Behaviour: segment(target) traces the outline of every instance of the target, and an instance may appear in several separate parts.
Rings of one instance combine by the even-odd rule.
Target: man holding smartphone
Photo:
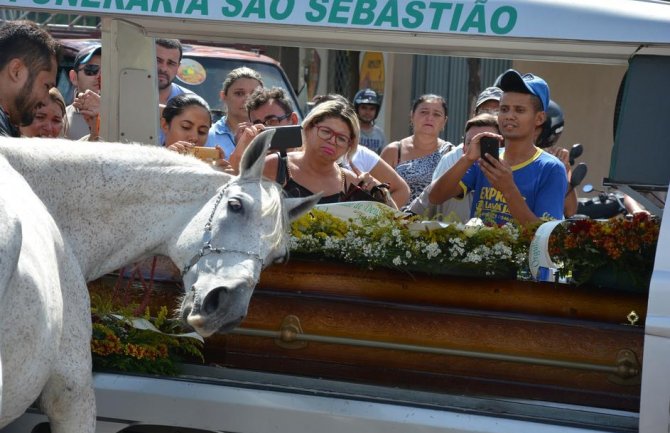
[[[487,132],[474,136],[467,151],[450,170],[433,182],[429,197],[430,203],[439,204],[450,198],[474,191],[471,217],[477,217],[488,223],[503,224],[515,220],[521,224],[537,222],[540,218],[563,219],[563,203],[567,187],[567,178],[564,165],[556,158],[536,147],[534,143],[535,131],[545,120],[545,111],[549,103],[549,87],[542,78],[529,74],[522,75],[511,68],[500,77],[499,86],[503,91],[498,119],[502,136]],[[480,143],[483,137],[496,140],[505,146],[498,159],[489,154],[482,155]]]
[[[255,136],[268,127],[277,127],[293,125],[299,125],[299,119],[298,114],[293,111],[291,101],[282,88],[278,87],[267,88],[259,87],[247,98],[246,107],[248,112],[249,120],[252,125],[244,129],[240,135],[234,149],[229,158],[229,162],[234,169],[238,170],[241,159],[244,152]],[[302,144],[300,135],[298,135],[293,143],[286,143],[287,148],[300,147]]]

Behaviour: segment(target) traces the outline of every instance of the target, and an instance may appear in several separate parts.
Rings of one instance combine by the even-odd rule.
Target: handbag
[[[388,183],[382,183],[374,186],[368,191],[360,187],[364,182],[361,182],[357,185],[352,183],[347,190],[342,196],[340,202],[355,201],[373,201],[385,204],[390,207],[397,209],[397,206],[391,197]]]

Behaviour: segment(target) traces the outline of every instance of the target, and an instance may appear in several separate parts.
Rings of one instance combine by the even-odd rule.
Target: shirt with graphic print
[[[563,219],[564,198],[567,190],[567,175],[563,163],[557,158],[537,147],[535,154],[528,160],[512,167],[514,182],[531,211],[539,218]],[[466,173],[460,183],[466,193],[470,191],[474,191],[470,217],[477,217],[486,222],[494,222],[501,225],[513,220],[505,197],[488,182],[480,167],[477,161]]]

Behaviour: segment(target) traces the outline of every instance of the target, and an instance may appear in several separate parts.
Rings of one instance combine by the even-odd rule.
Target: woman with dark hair
[[[418,98],[413,104],[410,114],[410,124],[414,133],[410,136],[391,143],[384,148],[381,154],[382,159],[394,168],[407,183],[411,190],[409,202],[415,199],[432,182],[432,175],[443,154],[455,147],[450,143],[439,138],[447,123],[447,105],[445,100],[441,95],[427,94]]]
[[[66,107],[64,99],[59,90],[55,86],[49,90],[49,94],[46,100],[37,104],[33,116],[31,124],[20,126],[21,137],[34,137],[55,138],[64,137],[67,132],[67,128]]]
[[[226,115],[220,119],[211,127],[206,146],[211,147],[219,146],[223,149],[226,158],[230,158],[230,156],[234,150],[239,133],[243,132],[246,127],[250,126],[246,104],[247,99],[257,87],[263,87],[263,82],[260,74],[256,71],[248,67],[239,67],[228,73],[222,85],[222,89],[220,93],[220,98],[226,108]]]
[[[208,133],[211,126],[211,118],[208,104],[202,98],[195,94],[183,94],[175,97],[170,100],[162,111],[161,118],[161,128],[165,137],[165,142],[161,143],[169,149],[181,153],[185,153],[194,146],[203,146],[207,140]]]

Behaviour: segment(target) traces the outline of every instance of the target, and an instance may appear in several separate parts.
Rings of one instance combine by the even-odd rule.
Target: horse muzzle
[[[202,336],[207,337],[216,332],[228,332],[235,328],[246,316],[250,299],[255,283],[243,280],[230,284],[220,285],[208,290],[200,288],[196,285],[192,286],[183,301],[181,310],[183,320]]]

